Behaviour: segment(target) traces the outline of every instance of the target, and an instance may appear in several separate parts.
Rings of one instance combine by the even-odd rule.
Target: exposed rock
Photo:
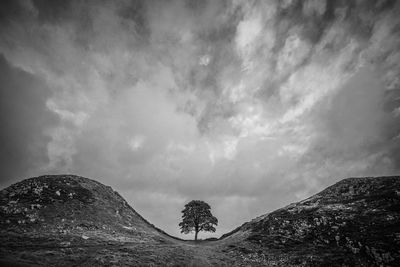
[[[103,229],[103,225],[107,225],[109,230],[121,232],[124,225],[135,225],[138,232],[154,228],[131,208],[121,196],[110,188],[90,179],[69,175],[61,176],[44,176],[28,179],[11,186],[1,194],[0,203],[0,229],[19,232],[17,224],[24,224],[24,228],[32,232],[53,232],[62,229],[68,231],[87,229]],[[120,216],[114,212],[116,209]]]
[[[400,177],[381,177],[379,178],[352,178],[346,179],[305,200],[292,204],[243,225],[232,233],[225,235],[226,238],[239,232],[248,233],[244,240],[248,247],[253,247],[252,251],[261,249],[268,255],[272,250],[275,256],[277,251],[284,252],[285,264],[290,264],[345,265],[349,266],[360,265],[364,266],[377,265],[400,265],[400,243],[398,238],[400,231],[400,197],[398,193],[400,186]]]

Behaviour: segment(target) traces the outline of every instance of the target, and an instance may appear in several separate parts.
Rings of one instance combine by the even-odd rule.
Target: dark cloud
[[[324,161],[330,161],[356,162],[363,158],[375,155],[377,156],[366,161],[367,166],[361,166],[362,170],[358,169],[355,164],[354,175],[366,175],[376,173],[378,174],[387,171],[388,173],[395,172],[396,159],[388,155],[386,144],[391,143],[392,137],[387,135],[387,131],[393,131],[398,123],[393,120],[393,114],[384,110],[384,102],[385,88],[382,79],[370,68],[366,67],[359,70],[357,74],[349,80],[337,94],[332,99],[321,103],[320,112],[316,114],[316,119],[313,123],[315,131],[319,134],[318,141],[314,142],[313,148],[309,151],[314,155],[305,155],[302,164],[306,164],[307,161],[314,161],[318,158]],[[318,162],[323,166],[324,162]]]
[[[13,20],[17,18],[19,18],[26,14],[28,12],[25,12],[18,1],[9,0],[5,0],[4,2],[3,0],[0,6],[0,22],[3,23],[8,23]]]
[[[118,9],[118,13],[122,18],[133,21],[135,33],[142,39],[146,42],[150,34],[150,31],[147,19],[147,5],[151,5],[150,1],[134,0],[133,1],[129,1],[125,4],[121,5]]]
[[[55,1],[47,0],[33,0],[33,3],[36,8],[38,12],[38,19],[45,23],[49,22],[50,23],[58,23],[68,19],[73,19],[72,8],[74,1],[70,1],[54,0]],[[77,2],[79,1],[75,1],[75,3]]]
[[[0,135],[0,145],[1,143],[0,158],[1,165],[0,172],[0,180],[2,184],[8,183],[24,177],[36,175],[41,173],[41,169],[48,164],[49,159],[47,155],[47,145],[51,138],[48,132],[51,127],[55,127],[58,121],[55,115],[46,108],[46,100],[51,97],[51,93],[45,82],[22,70],[14,67],[1,55],[0,60],[0,119],[2,129]]]

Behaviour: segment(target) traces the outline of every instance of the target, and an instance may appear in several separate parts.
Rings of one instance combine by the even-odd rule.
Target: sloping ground
[[[16,233],[22,233],[27,232],[31,233],[64,234],[86,230],[100,230],[104,233],[136,235],[150,232],[154,235],[159,235],[158,231],[138,214],[119,194],[110,187],[86,178],[70,175],[56,175],[54,176],[43,176],[24,180],[0,191],[0,229]]]
[[[56,176],[44,176],[27,179],[0,191],[0,258],[13,262],[26,262],[30,264],[49,265],[60,265],[64,258],[68,258],[75,263],[84,263],[89,259],[88,255],[95,253],[91,263],[113,262],[113,253],[101,253],[102,249],[118,250],[124,243],[157,245],[170,242],[171,237],[156,228],[145,220],[116,192],[110,187],[86,178],[70,175],[58,175]],[[143,254],[142,258],[151,257]]]
[[[185,242],[179,239],[168,235],[143,219],[121,196],[110,187],[89,179],[72,175],[50,175],[27,179],[0,191],[0,266],[210,266],[235,266],[233,260],[206,243],[199,244],[192,242]]]
[[[346,179],[307,199],[254,219],[216,241],[193,242],[180,240],[169,236],[149,223],[131,208],[121,196],[110,188],[90,179],[69,175],[45,176],[25,180],[0,191],[0,265],[13,266],[400,266],[400,177],[358,178]]]
[[[377,178],[351,178],[343,180],[319,193],[307,199],[255,219],[224,236],[223,240],[231,240],[230,250],[237,251],[250,262],[261,263],[268,265],[274,265],[361,266],[400,266],[400,177],[381,177]]]

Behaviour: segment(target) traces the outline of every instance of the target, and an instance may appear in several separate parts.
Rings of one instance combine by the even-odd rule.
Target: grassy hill
[[[220,240],[194,242],[181,240],[168,235],[145,220],[116,192],[110,187],[86,178],[70,175],[32,177],[0,191],[0,264],[11,266],[227,266],[395,266],[400,264],[400,177],[356,178],[346,179],[307,199],[259,217],[222,236]]]

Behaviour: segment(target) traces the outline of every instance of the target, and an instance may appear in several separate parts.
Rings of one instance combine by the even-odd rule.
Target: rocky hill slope
[[[170,242],[172,238],[146,221],[115,191],[110,187],[93,180],[73,175],[49,175],[24,180],[0,191],[0,259],[7,261],[27,262],[31,265],[63,265],[63,260],[66,254],[75,254],[65,266],[73,262],[78,263],[84,258],[88,248],[109,246],[107,247],[114,248],[126,243],[159,245]],[[110,255],[100,253],[92,259],[92,263],[100,264],[113,258],[112,252]],[[59,248],[55,251],[49,250],[51,248]],[[78,247],[81,251],[75,251]]]
[[[59,175],[55,176],[42,176],[25,180],[0,191],[0,265],[11,266],[273,266],[400,266],[400,177],[356,178],[346,179],[307,199],[259,217],[214,241],[193,242],[180,240],[169,236],[146,221],[116,192],[109,187],[89,179],[71,175]]]
[[[158,231],[138,214],[119,194],[110,187],[86,178],[70,175],[61,175],[57,176],[44,176],[27,179],[0,191],[0,228],[16,233],[61,234],[77,233],[84,230],[100,230],[104,233],[114,234],[114,236],[127,237],[131,235],[139,235],[143,232],[150,232],[157,236],[161,235]]]
[[[229,246],[232,250],[241,252],[243,257],[247,257],[249,261],[263,263],[267,265],[302,265],[333,266],[400,266],[400,177],[379,177],[377,178],[351,178],[345,179],[329,187],[316,195],[297,203],[292,204],[268,214],[261,216],[229,233],[223,236],[223,239],[232,241]]]

